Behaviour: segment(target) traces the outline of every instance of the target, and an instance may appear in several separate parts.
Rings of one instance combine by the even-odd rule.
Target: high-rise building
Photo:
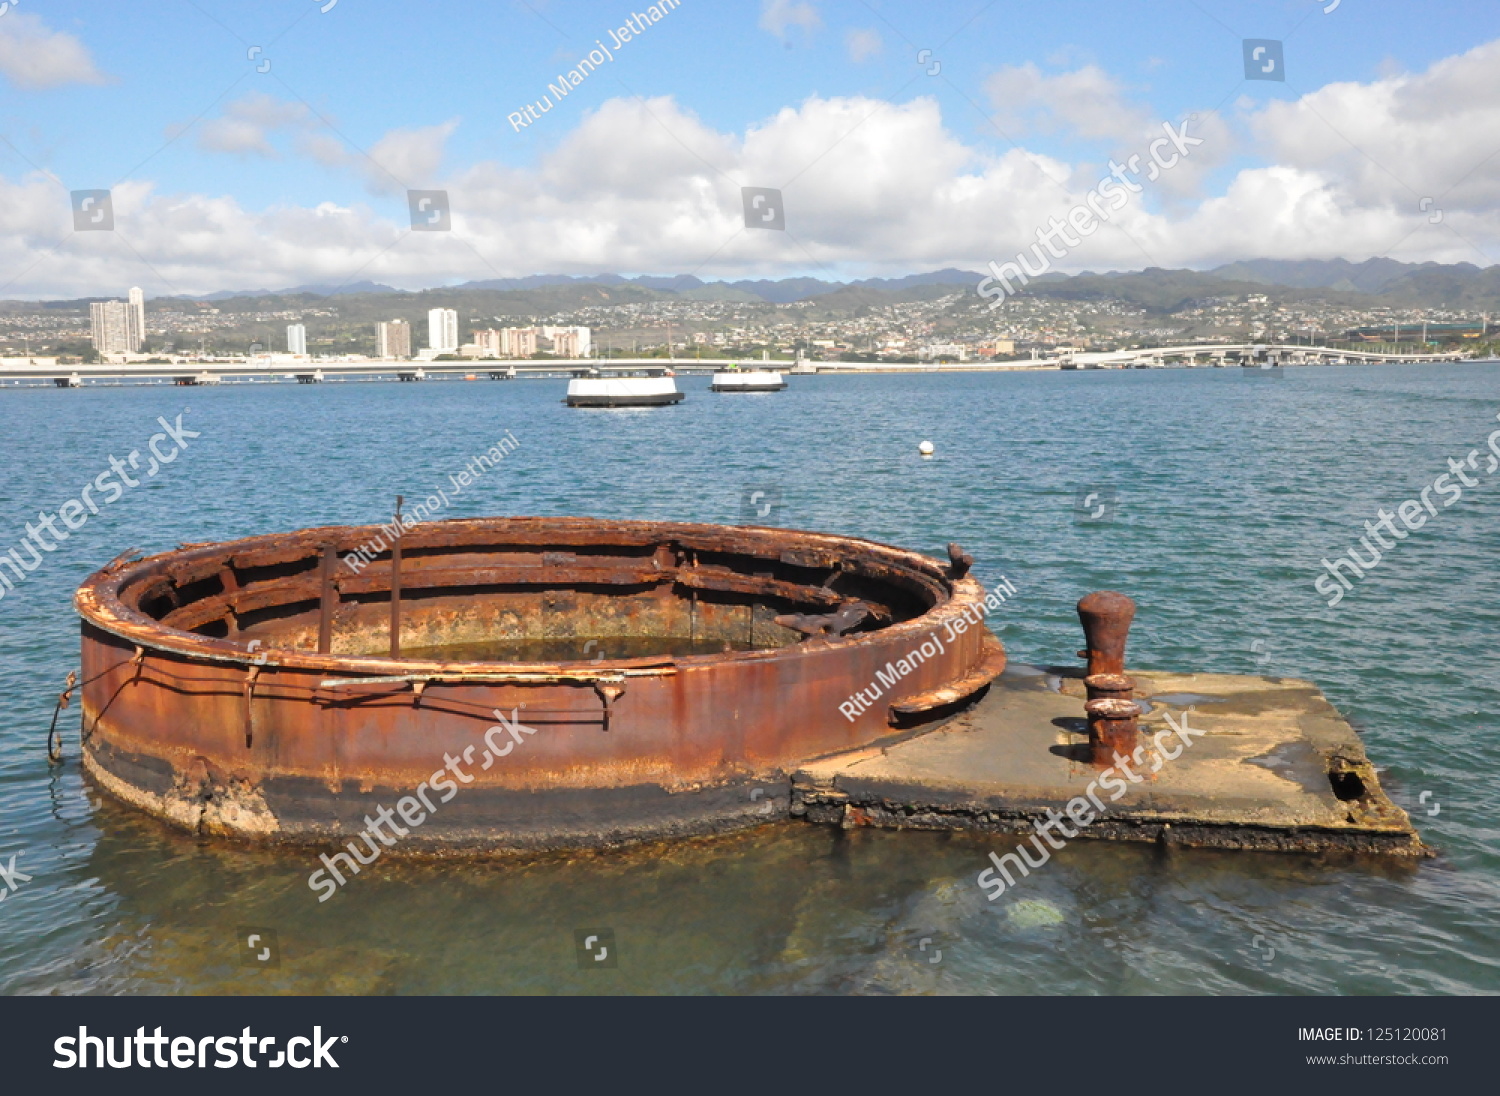
[[[429,311],[429,320],[428,349],[446,353],[456,351],[459,345],[458,318],[457,310],[438,308]]]
[[[396,319],[389,322],[381,322],[377,324],[377,357],[385,359],[405,359],[411,357],[411,342],[410,325],[404,320]]]
[[[553,340],[555,354],[566,357],[588,357],[591,349],[591,329],[584,326],[561,327],[545,326],[539,330],[543,337]],[[557,341],[560,337],[564,337],[571,352],[565,354],[558,346]]]
[[[112,355],[138,352],[141,344],[140,330],[133,307],[125,302],[117,300],[90,303],[90,315],[94,348],[100,355]]]
[[[528,358],[536,353],[537,330],[533,328],[505,328],[500,331],[502,356],[509,358]]]
[[[476,330],[472,334],[474,345],[479,356],[489,356],[503,358],[529,358],[537,352],[539,338],[548,337],[552,340],[553,352],[565,357],[582,357],[588,354],[588,328],[557,328],[510,327],[501,329]],[[544,334],[548,331],[554,332],[549,337]]]
[[[298,355],[307,355],[306,330],[304,324],[293,324],[287,326],[287,347],[288,353]]]
[[[146,335],[145,314],[145,300],[143,290],[139,287],[132,287],[128,293],[128,300],[135,328],[136,351],[143,343]]]

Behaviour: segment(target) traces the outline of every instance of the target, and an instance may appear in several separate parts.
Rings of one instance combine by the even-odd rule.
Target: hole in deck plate
[[[1366,788],[1358,774],[1351,771],[1329,771],[1329,780],[1333,791],[1337,799],[1347,802],[1359,800],[1365,796]]]
[[[530,638],[493,638],[467,642],[429,646],[402,646],[402,659],[429,661],[476,662],[580,662],[657,657],[681,657],[771,649],[777,645],[766,643],[752,644],[720,638],[676,636],[616,636],[599,637],[577,636]]]

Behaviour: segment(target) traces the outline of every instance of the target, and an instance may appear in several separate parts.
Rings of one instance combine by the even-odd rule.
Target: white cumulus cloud
[[[52,29],[38,15],[12,10],[0,19],[0,73],[15,87],[28,90],[40,90],[74,83],[103,84],[105,78],[96,68],[87,48],[74,36]]]
[[[198,128],[198,146],[206,151],[274,157],[276,153],[270,142],[270,135],[278,130],[303,128],[311,123],[310,112],[303,104],[278,99],[263,92],[254,92],[227,105],[221,115],[205,122]]]
[[[856,63],[861,63],[883,52],[884,44],[881,36],[876,29],[855,29],[848,32],[846,39],[846,46],[850,59]]]
[[[1265,144],[1265,155],[1276,162],[1309,169],[1336,179],[1349,200],[1413,208],[1422,196],[1441,197],[1455,206],[1491,207],[1500,199],[1500,40],[1442,60],[1421,74],[1396,73],[1367,84],[1344,82],[1327,85],[1296,100],[1273,102],[1252,116],[1252,129]]]
[[[447,140],[458,127],[457,119],[431,126],[392,130],[370,147],[369,154],[371,184],[379,188],[421,188],[438,173],[444,154]]]
[[[998,125],[1014,138],[1032,132],[1068,131],[1084,138],[1101,138],[1124,144],[1137,138],[1150,123],[1150,114],[1144,107],[1128,102],[1121,83],[1094,64],[1071,71],[1047,76],[1031,61],[1020,65],[1003,67],[991,75],[985,85]]]
[[[273,135],[290,134],[292,151],[329,168],[344,169],[360,176],[375,192],[392,193],[409,188],[421,189],[439,172],[448,140],[459,125],[457,118],[432,126],[391,129],[365,150],[349,144],[325,120],[301,102],[283,99],[256,91],[228,104],[219,115],[198,125],[197,147],[209,152],[276,157],[280,155],[272,141]]]
[[[813,4],[804,0],[763,0],[759,22],[760,27],[779,38],[786,39],[789,29],[796,27],[809,34],[821,25],[821,18]]]

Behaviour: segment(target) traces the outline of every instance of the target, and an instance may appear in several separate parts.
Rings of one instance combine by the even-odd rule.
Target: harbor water
[[[39,521],[137,450],[136,485],[102,497],[0,601],[0,990],[9,994],[891,993],[896,994],[1481,994],[1500,992],[1500,747],[1491,718],[1500,703],[1500,474],[1485,465],[1500,409],[1500,362],[1413,366],[1290,368],[1272,377],[1238,369],[792,376],[784,393],[714,395],[707,377],[678,377],[685,402],[651,410],[567,409],[563,380],[0,389],[7,469],[0,479],[0,553],[17,546]],[[317,852],[268,850],[185,835],[102,796],[79,772],[77,703],[62,714],[65,762],[49,767],[44,742],[57,695],[79,655],[71,592],[86,575],[127,549],[150,551],[317,525],[389,522],[397,493],[412,502],[446,490],[441,517],[525,514],[763,524],[860,536],[941,556],[958,541],[986,586],[1005,576],[1018,592],[989,621],[1018,668],[1079,664],[1078,596],[1116,588],[1138,601],[1131,666],[1311,678],[1352,722],[1388,788],[1440,856],[1414,864],[1350,857],[1184,850],[1077,840],[992,903],[975,881],[1005,838],[776,824],[732,836],[524,861],[379,858],[324,903],[308,885]],[[1326,559],[1365,549],[1366,523],[1414,498],[1473,450],[1468,479],[1331,606],[1314,585]],[[182,418],[171,462],[154,462],[147,440]],[[492,470],[470,463],[509,432],[519,444]],[[586,934],[613,939],[613,961],[601,966],[580,949]],[[246,958],[250,933],[275,946],[269,960]]]

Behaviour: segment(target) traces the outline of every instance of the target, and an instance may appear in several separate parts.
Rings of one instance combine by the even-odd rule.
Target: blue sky
[[[1257,241],[1221,226],[1263,222],[1267,253],[1497,262],[1496,183],[1500,70],[1482,49],[1500,39],[1500,4],[1475,2],[1419,4],[1386,0],[985,3],[794,0],[682,0],[524,130],[507,120],[646,4],[603,2],[402,3],[364,0],[186,0],[136,4],[21,1],[0,15],[0,185],[13,195],[0,212],[4,297],[105,291],[118,263],[146,264],[165,292],[330,279],[367,262],[366,277],[414,285],[520,273],[603,269],[720,275],[894,273],[1013,256],[1053,214],[1067,215],[1113,155],[1140,148],[1162,122],[1198,115],[1208,142],[1060,268],[1206,265],[1240,256]],[[738,186],[786,188],[787,238],[754,233],[713,252],[736,228]],[[108,241],[71,237],[67,190],[115,187],[118,235]],[[451,191],[455,232],[443,241],[406,239],[406,186]],[[1286,83],[1244,80],[1242,38],[1284,40]],[[1454,198],[1437,232],[1417,199]],[[1452,152],[1438,164],[1422,143],[1424,126]],[[932,224],[907,208],[932,194]]]

